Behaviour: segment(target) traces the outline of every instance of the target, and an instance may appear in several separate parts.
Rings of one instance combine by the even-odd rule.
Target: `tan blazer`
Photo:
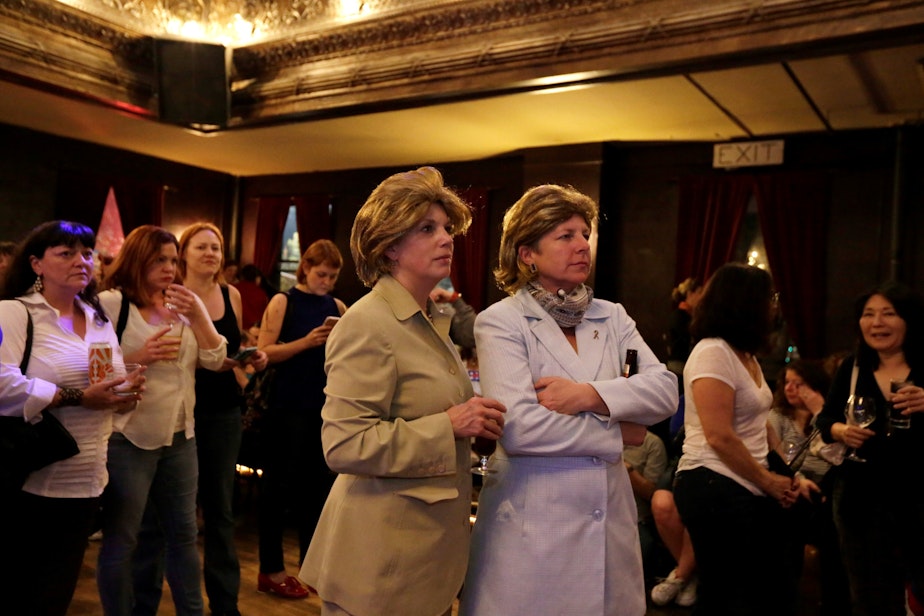
[[[340,474],[332,488],[298,577],[318,590],[322,599],[358,616],[392,615],[437,616],[447,611],[463,582],[468,557],[471,486],[469,440],[454,438],[446,409],[474,395],[466,370],[448,336],[450,318],[437,314],[431,324],[407,291],[392,277],[383,277],[372,290],[345,313],[327,341],[327,399],[322,411],[322,443],[329,468]]]

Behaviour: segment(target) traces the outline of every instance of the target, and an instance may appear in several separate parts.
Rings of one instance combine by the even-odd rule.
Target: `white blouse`
[[[712,378],[721,381],[734,390],[733,424],[735,433],[742,441],[753,458],[766,468],[769,447],[767,440],[767,422],[773,395],[767,383],[761,378],[761,385],[757,385],[727,342],[719,338],[706,338],[697,343],[685,365],[684,372],[685,405],[683,454],[678,465],[678,472],[703,466],[732,479],[756,495],[762,495],[763,491],[759,487],[733,471],[708,444],[702,426],[692,389],[693,382],[701,378]]]
[[[187,439],[194,437],[195,371],[198,366],[213,370],[220,369],[226,356],[226,340],[222,337],[220,344],[214,349],[200,349],[192,329],[184,327],[178,360],[171,361],[158,361],[147,364],[145,388],[142,399],[133,411],[115,417],[113,430],[121,433],[138,448],[150,450],[172,445],[174,432],[183,431]],[[129,314],[121,343],[123,353],[130,355],[144,346],[146,340],[163,329],[163,325],[152,325],[147,322],[134,304],[129,304]],[[122,291],[111,290],[100,293],[100,300],[113,322],[117,322],[121,307]]]
[[[113,350],[113,363],[117,373],[124,372],[124,364],[111,321],[105,323],[98,321],[92,307],[80,301],[86,320],[86,333],[84,338],[61,327],[57,310],[48,304],[42,294],[34,293],[18,298],[28,304],[34,328],[31,356],[25,376],[19,371],[26,340],[26,310],[19,300],[0,301],[0,323],[4,336],[0,351],[2,379],[4,396],[0,397],[0,414],[11,416],[21,415],[26,420],[32,420],[50,404],[58,387],[85,388],[89,386],[88,367],[89,345],[95,342],[108,342]],[[80,451],[76,456],[52,464],[31,474],[22,490],[41,496],[59,498],[87,498],[99,496],[108,481],[106,466],[108,439],[112,429],[113,412],[82,407],[61,407],[48,411],[56,416],[76,440]]]

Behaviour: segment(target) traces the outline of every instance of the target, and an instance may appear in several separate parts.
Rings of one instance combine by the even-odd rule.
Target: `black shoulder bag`
[[[40,421],[33,423],[24,420],[22,416],[0,416],[0,489],[5,491],[21,489],[29,474],[50,464],[72,457],[80,451],[74,438],[54,415],[43,410]],[[33,322],[27,307],[26,341],[20,367],[22,374],[26,373],[31,355],[33,335]]]

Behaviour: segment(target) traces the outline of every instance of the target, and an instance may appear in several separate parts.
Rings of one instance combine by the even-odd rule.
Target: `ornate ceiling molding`
[[[356,106],[366,111],[369,104],[412,104],[440,97],[466,97],[536,87],[537,81],[553,76],[576,74],[574,81],[627,78],[717,61],[734,62],[758,56],[763,49],[810,49],[844,37],[881,36],[885,41],[902,28],[915,27],[919,37],[924,20],[921,1],[871,2],[860,0],[780,0],[692,3],[681,0],[550,0],[486,1],[482,0],[382,19],[235,50],[234,63],[238,85],[234,94],[234,112],[242,122],[271,118],[281,113],[326,114]],[[569,82],[555,81],[553,87]]]
[[[440,5],[452,0],[56,0],[98,17],[119,22],[151,37],[183,35],[176,31],[183,25],[196,25],[194,38],[203,42],[221,43],[236,46],[290,36],[298,32],[322,29],[366,17],[406,11],[421,6]],[[244,25],[247,31],[237,31]]]
[[[101,21],[95,17],[50,0],[0,0],[0,75],[12,80],[128,108],[137,113],[147,115],[155,113],[152,99],[155,95],[153,55],[150,39],[115,23]]]
[[[924,26],[924,2],[909,0],[730,0],[693,3],[681,0],[366,0],[364,6],[373,10],[348,22],[332,16],[334,0],[237,0],[263,11],[278,38],[233,49],[230,83],[232,90],[231,126],[245,126],[300,117],[349,114],[361,110],[415,105],[453,97],[483,96],[545,85],[618,79],[700,68],[718,63],[755,62],[771,53],[812,53],[848,40],[864,40],[873,45],[895,44],[902,36],[920,40]],[[156,116],[157,94],[151,30],[138,25],[158,10],[193,11],[206,6],[230,11],[231,0],[0,0],[0,77],[95,100],[146,115]]]

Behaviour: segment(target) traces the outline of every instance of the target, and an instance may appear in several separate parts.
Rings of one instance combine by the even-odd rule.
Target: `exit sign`
[[[783,163],[784,140],[772,140],[769,141],[733,142],[714,145],[714,151],[713,168],[719,168],[770,165],[779,165]]]

